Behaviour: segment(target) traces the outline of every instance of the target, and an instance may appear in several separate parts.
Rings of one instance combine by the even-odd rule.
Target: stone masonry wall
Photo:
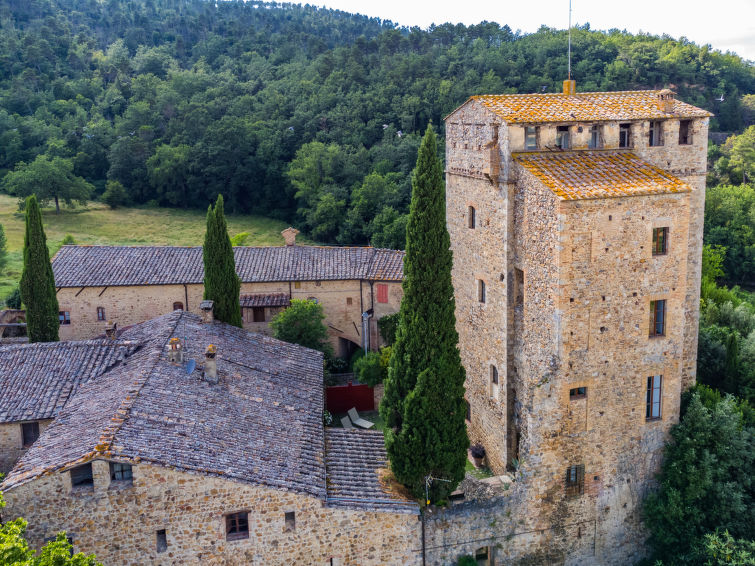
[[[4,474],[10,471],[15,464],[23,455],[27,449],[23,445],[23,440],[21,423],[4,423],[0,425],[0,473]],[[38,421],[40,435],[44,430],[50,424],[51,420]]]
[[[209,565],[245,564],[286,565],[294,564],[329,565],[420,565],[420,524],[416,515],[325,508],[320,501],[309,496],[143,464],[133,467],[133,484],[110,483],[108,462],[94,461],[94,489],[71,489],[69,472],[55,473],[8,490],[4,494],[8,505],[3,514],[4,518],[25,517],[29,523],[27,536],[35,548],[62,529],[73,537],[75,551],[94,552],[102,563],[109,566],[186,564]],[[226,541],[224,514],[249,510],[249,539]],[[167,550],[158,554],[156,546],[156,530],[166,529]],[[286,530],[284,513],[294,511],[295,530]]]

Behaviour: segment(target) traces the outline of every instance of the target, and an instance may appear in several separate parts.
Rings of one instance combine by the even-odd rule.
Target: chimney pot
[[[178,364],[183,363],[183,350],[181,342],[178,337],[171,338],[167,347],[168,351],[168,359],[171,363]]]
[[[217,384],[218,380],[216,360],[216,347],[211,343],[207,348],[205,354],[205,361],[203,367],[203,376],[206,381],[212,384]]]
[[[574,80],[568,79],[563,82],[563,95],[576,95],[576,81]]]
[[[214,301],[210,300],[203,300],[200,304],[200,309],[202,312],[202,323],[210,323],[214,321]]]
[[[290,227],[280,232],[284,238],[286,246],[295,246],[295,242],[296,236],[300,231],[292,227]]]
[[[669,113],[673,112],[673,108],[675,99],[675,93],[669,89],[664,89],[658,92],[657,99],[658,107],[662,112]]]

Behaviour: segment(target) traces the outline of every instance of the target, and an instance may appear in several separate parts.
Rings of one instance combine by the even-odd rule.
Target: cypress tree
[[[236,272],[232,245],[228,233],[224,213],[223,196],[219,195],[214,208],[209,206],[207,216],[207,227],[203,249],[204,271],[204,299],[214,300],[214,315],[216,319],[242,328],[242,322],[239,298],[240,294],[240,280]]]
[[[46,342],[59,340],[59,309],[56,293],[54,278],[38,203],[35,194],[26,198],[25,211],[25,232],[23,258],[24,262],[20,285],[21,295],[26,308],[27,333],[30,342]]]
[[[435,135],[430,125],[422,141],[412,181],[412,198],[407,226],[407,240],[404,270],[403,296],[399,316],[399,322],[385,386],[385,394],[380,408],[381,414],[390,428],[386,434],[386,446],[394,475],[418,496],[424,494],[424,479],[427,474],[452,481],[432,483],[432,499],[442,498],[453,489],[463,477],[468,443],[465,424],[464,384],[465,374],[458,349],[458,336],[455,326],[455,303],[451,278],[452,256],[449,236],[445,222],[445,198],[442,165],[438,157]]]

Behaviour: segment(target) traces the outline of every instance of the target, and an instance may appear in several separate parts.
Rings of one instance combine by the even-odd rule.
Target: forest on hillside
[[[96,197],[112,205],[148,205],[203,209],[222,192],[230,211],[261,214],[291,221],[319,242],[403,247],[411,174],[421,133],[429,121],[439,127],[442,147],[442,118],[473,93],[557,92],[566,73],[566,31],[543,28],[532,34],[521,34],[504,25],[486,22],[471,26],[444,24],[424,30],[312,6],[255,2],[190,0],[7,0],[0,5],[0,176],[3,190],[21,197],[33,187],[47,187],[40,198],[70,203]],[[573,30],[573,71],[579,91],[673,87],[684,100],[713,111],[712,130],[739,133],[755,120],[755,67],[739,58],[682,40],[618,31],[598,32],[586,26]]]

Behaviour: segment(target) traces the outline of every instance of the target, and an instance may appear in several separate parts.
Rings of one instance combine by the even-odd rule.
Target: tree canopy
[[[72,160],[59,157],[49,157],[45,155],[38,155],[31,164],[20,162],[14,170],[7,173],[4,179],[4,187],[9,193],[24,199],[32,194],[36,195],[42,205],[51,200],[55,201],[56,213],[60,212],[60,199],[71,205],[74,201],[84,204],[90,196],[94,187],[82,178],[74,174],[74,166]]]
[[[327,356],[332,355],[332,349],[328,339],[328,330],[324,323],[325,316],[321,305],[315,301],[303,299],[291,299],[290,306],[275,316],[270,324],[275,338],[323,352]]]

